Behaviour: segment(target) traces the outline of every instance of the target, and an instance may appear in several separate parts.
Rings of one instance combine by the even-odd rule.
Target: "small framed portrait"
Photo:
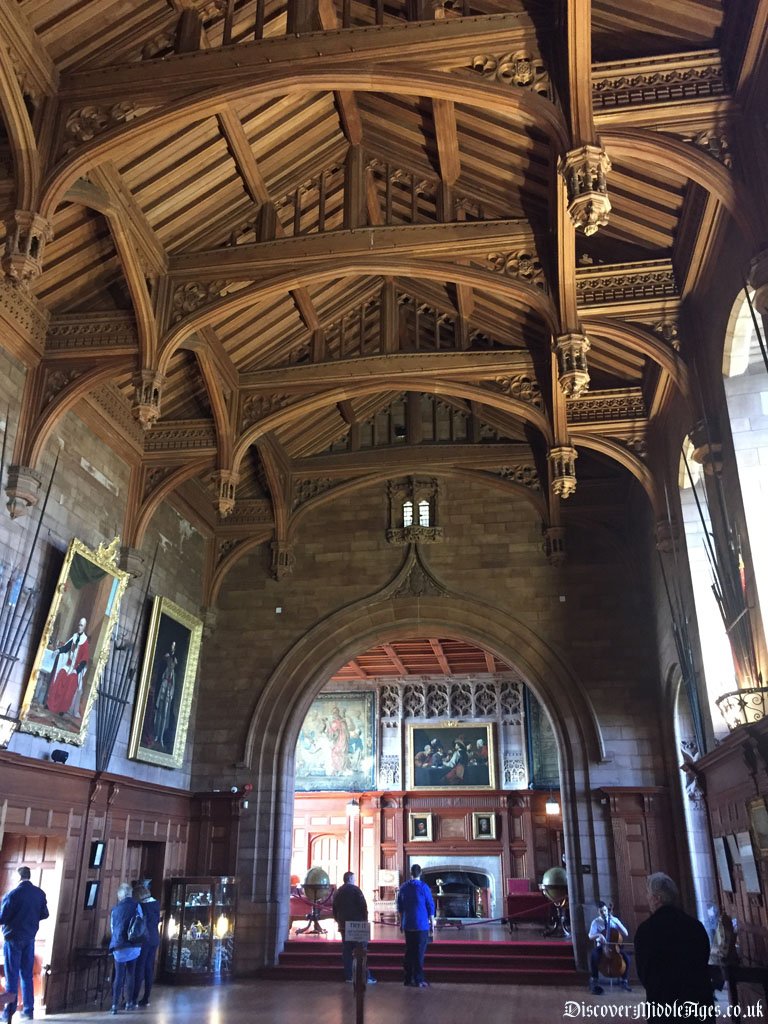
[[[496,830],[496,816],[493,812],[487,811],[481,811],[472,813],[472,837],[475,840],[492,839],[497,839]]]
[[[143,661],[129,748],[129,758],[176,769],[182,765],[200,650],[203,622],[165,597],[154,597],[148,639]]]
[[[409,815],[409,841],[413,842],[418,841],[432,841],[433,837],[433,829],[432,814],[419,812],[411,812]]]
[[[105,850],[105,842],[100,840],[96,840],[91,843],[89,862],[89,868],[96,869],[101,868]]]
[[[110,641],[118,619],[120,601],[129,577],[116,566],[119,550],[118,539],[93,551],[74,538],[69,545],[54,593],[24,696],[20,716],[20,730],[60,742],[81,745],[86,737],[88,719],[95,701],[101,676],[110,652]]]
[[[86,882],[85,890],[84,905],[84,909],[92,909],[96,907],[98,900],[98,895],[101,882],[92,880]]]
[[[768,811],[764,798],[760,797],[751,801],[748,806],[752,831],[755,847],[760,856],[764,856],[768,854]]]

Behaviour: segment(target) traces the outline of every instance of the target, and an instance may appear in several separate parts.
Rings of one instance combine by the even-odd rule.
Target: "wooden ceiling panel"
[[[450,676],[474,674],[483,674],[510,671],[509,666],[481,648],[463,641],[435,637],[398,640],[369,649],[358,655],[339,670],[331,679],[338,681],[356,680],[383,676],[400,677],[407,676]]]
[[[631,4],[615,0],[593,0],[592,9],[593,37],[592,43],[593,59],[600,61],[637,56],[646,56],[712,47],[722,24],[723,12],[721,0],[644,0]]]
[[[303,329],[303,324],[291,295],[286,294],[253,307],[247,307],[232,316],[217,322],[215,326],[216,332],[228,354],[240,371],[268,365],[279,364],[284,338],[297,336]]]
[[[108,294],[109,285],[122,280],[122,271],[107,223],[101,216],[76,204],[65,204],[57,213],[55,220],[55,234],[47,249],[45,271],[37,283],[35,292],[51,311],[62,312],[77,309],[82,301],[94,308],[115,308],[115,297]],[[123,308],[129,308],[127,297]]]

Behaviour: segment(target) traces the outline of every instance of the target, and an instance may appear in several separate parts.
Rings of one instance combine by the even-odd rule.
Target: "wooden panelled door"
[[[35,999],[36,1005],[44,1003],[43,978],[42,966],[51,962],[53,935],[58,906],[58,899],[63,867],[64,839],[38,836],[26,836],[4,833],[0,850],[0,883],[3,895],[19,883],[18,868],[24,864],[31,869],[31,881],[45,890],[50,914],[49,918],[41,923],[35,942],[34,977]]]
[[[326,833],[310,837],[309,849],[309,862],[308,867],[320,867],[325,870],[332,884],[338,886],[342,884],[343,873],[348,870],[349,854],[348,832],[342,833]]]

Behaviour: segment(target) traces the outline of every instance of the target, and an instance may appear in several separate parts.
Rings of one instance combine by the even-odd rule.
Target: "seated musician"
[[[599,915],[592,920],[588,936],[595,944],[590,953],[590,991],[594,994],[602,994],[604,990],[599,983],[598,977],[602,958],[608,953],[619,954],[625,965],[625,970],[618,973],[622,988],[630,992],[629,975],[630,956],[617,943],[628,937],[628,930],[624,925],[612,912],[612,908],[601,900],[598,904]]]

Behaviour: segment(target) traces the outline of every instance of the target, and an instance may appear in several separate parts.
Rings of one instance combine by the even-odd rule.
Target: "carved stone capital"
[[[153,370],[143,370],[134,377],[134,399],[132,408],[133,414],[144,430],[149,430],[160,416],[162,389],[165,382],[165,376]]]
[[[544,530],[544,541],[543,545],[545,555],[549,563],[554,566],[561,566],[566,560],[565,527],[550,527]]]
[[[694,427],[690,435],[693,446],[691,457],[694,461],[702,466],[705,474],[710,475],[719,475],[722,471],[723,466],[722,449],[722,444],[712,436],[706,424],[701,420]]]
[[[598,228],[607,224],[611,206],[608,196],[606,177],[611,168],[611,160],[600,146],[587,145],[578,149],[570,151],[560,163],[559,169],[566,187],[568,200],[568,212],[576,229],[581,230],[588,236],[594,234]]]
[[[144,571],[143,567],[145,560],[139,549],[126,545],[121,545],[119,552],[118,563],[118,567],[128,573],[130,577],[128,583],[128,587],[132,586],[135,582],[142,578]]]
[[[578,457],[577,449],[570,446],[561,446],[549,449],[548,458],[551,469],[551,485],[554,494],[564,500],[571,496],[576,490],[575,462]]]
[[[750,264],[749,283],[755,291],[753,301],[756,309],[764,316],[768,316],[768,248],[753,258]]]
[[[590,342],[585,334],[574,332],[558,336],[554,347],[558,364],[558,378],[561,389],[567,398],[575,398],[588,389],[590,379],[586,355],[590,348]]]
[[[6,276],[19,287],[27,289],[33,281],[39,277],[42,271],[45,243],[52,239],[52,227],[49,221],[33,211],[16,210],[6,222],[6,235],[5,250],[2,260],[2,268]]]
[[[293,545],[283,541],[276,540],[272,542],[271,546],[272,558],[271,570],[273,578],[278,581],[282,580],[285,577],[292,574],[295,560]]]
[[[7,507],[12,520],[21,517],[37,504],[41,485],[41,473],[29,467],[13,465],[9,467],[6,488],[6,493],[8,497]]]
[[[235,499],[237,485],[239,481],[239,474],[229,470],[220,470],[213,475],[218,488],[218,494],[216,503],[216,507],[219,515],[223,518],[228,516],[233,510],[235,506]]]

